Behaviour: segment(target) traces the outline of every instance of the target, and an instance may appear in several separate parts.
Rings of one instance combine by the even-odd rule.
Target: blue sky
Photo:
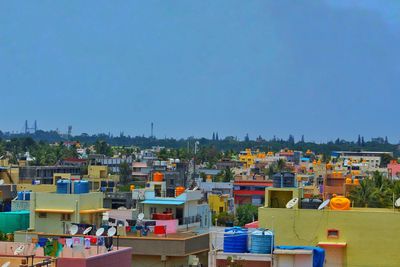
[[[37,2],[1,1],[0,6],[0,88],[2,99],[1,131],[22,130],[25,118],[32,122],[36,118],[40,128],[66,130],[68,125],[73,125],[73,133],[124,132],[131,135],[149,135],[151,121],[155,123],[155,134],[159,137],[211,136],[213,131],[218,131],[220,136],[234,135],[242,138],[247,133],[253,138],[259,135],[268,138],[274,135],[286,138],[291,133],[298,139],[303,133],[307,140],[325,141],[339,137],[355,140],[358,133],[368,137],[387,135],[392,142],[398,142],[400,135],[396,123],[400,114],[398,106],[400,92],[400,3],[396,1],[341,1],[337,0],[315,1],[147,1],[43,1]]]

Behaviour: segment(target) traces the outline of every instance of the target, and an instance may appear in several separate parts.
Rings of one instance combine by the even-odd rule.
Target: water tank
[[[89,185],[88,181],[82,180],[78,181],[75,181],[74,184],[74,194],[80,194],[89,193]]]
[[[57,181],[57,193],[60,194],[66,194],[71,193],[71,184],[70,180],[61,180]]]
[[[273,176],[273,187],[278,188],[284,187],[285,188],[295,187],[295,175],[291,173],[278,173],[274,175]]]
[[[162,182],[164,177],[164,176],[163,174],[159,172],[155,172],[153,175],[153,181],[156,182]]]
[[[17,200],[30,200],[30,192],[28,191],[21,191],[17,193]]]
[[[180,195],[185,192],[185,187],[179,186],[180,187],[176,187],[175,190],[175,195],[176,197]]]
[[[272,231],[268,230],[260,229],[255,230],[251,235],[251,246],[250,251],[251,253],[262,254],[271,254],[273,249],[274,241],[274,236]]]
[[[349,199],[345,197],[341,196],[335,196],[330,200],[329,205],[332,210],[349,210],[350,208],[350,204],[351,204]]]
[[[247,229],[242,228],[238,227],[234,227],[230,228],[226,228],[225,230],[224,239],[224,252],[228,252],[245,253],[248,251],[248,233]]]

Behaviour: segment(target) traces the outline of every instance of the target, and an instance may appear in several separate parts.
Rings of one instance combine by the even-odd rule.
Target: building
[[[226,194],[230,196],[231,197],[233,197],[233,183],[231,182],[213,182],[209,181],[203,182],[202,179],[196,179],[196,183],[205,196],[206,198],[208,194]]]
[[[107,267],[111,266],[130,267],[132,266],[132,248],[122,247],[114,248],[110,251],[106,251],[104,247],[98,248],[96,246],[92,246],[78,250],[64,246],[62,250],[57,257],[51,256],[44,256],[44,249],[37,249],[35,243],[32,243],[32,240],[38,240],[38,238],[61,238],[69,237],[71,236],[46,235],[21,231],[22,232],[17,232],[15,238],[20,242],[0,242],[0,247],[1,251],[0,256],[0,264],[11,263],[9,266],[37,267],[41,267],[45,266],[50,267]],[[22,252],[15,255],[15,249],[22,246],[23,246]]]
[[[89,165],[88,168],[88,174],[84,176],[84,179],[88,181],[89,183],[90,190],[94,191],[98,191],[100,190],[102,191],[113,192],[116,185],[119,181],[119,175],[113,175],[109,174],[109,170],[107,166],[99,165]]]
[[[216,215],[220,213],[225,212],[230,213],[234,211],[234,203],[233,198],[229,196],[231,195],[225,194],[208,194],[208,203],[210,207],[211,212]]]
[[[351,208],[347,210],[337,210],[327,207],[321,210],[313,209],[302,209],[298,203],[291,208],[286,208],[286,203],[293,198],[302,199],[302,188],[267,188],[266,193],[266,205],[259,208],[259,227],[273,229],[275,233],[275,243],[279,246],[318,246],[326,250],[326,259],[325,266],[330,267],[349,266],[396,266],[400,260],[400,256],[397,252],[400,246],[397,241],[400,237],[400,228],[397,222],[400,218],[400,214],[397,210],[391,209]],[[380,245],[374,246],[377,242]]]
[[[144,214],[145,218],[152,219],[157,218],[158,214],[162,214],[169,213],[176,222],[174,226],[178,229],[193,226],[205,228],[211,226],[211,216],[209,207],[207,203],[202,203],[203,196],[200,190],[186,190],[175,195],[175,197],[170,197],[166,196],[165,186],[165,182],[150,182],[148,187],[145,191],[144,200],[140,202],[142,211]]]
[[[57,166],[25,166],[19,167],[19,183],[26,183],[31,184],[35,181],[37,181],[41,184],[53,184],[53,178],[56,173],[61,174],[59,173],[69,174],[73,176],[81,176],[81,166],[63,166],[59,165]]]
[[[120,173],[120,166],[122,163],[126,163],[130,166],[132,165],[133,161],[134,161],[132,156],[125,157],[119,158],[121,157],[108,157],[103,155],[99,155],[92,160],[93,164],[94,165],[98,165],[107,166],[109,171],[109,172],[117,174]]]
[[[400,179],[400,164],[396,161],[398,160],[393,160],[387,165],[388,173],[388,177],[395,180]]]
[[[239,161],[243,164],[243,168],[249,168],[258,162],[265,161],[266,159],[266,154],[263,152],[258,151],[260,150],[253,151],[250,149],[246,149],[245,151],[241,151],[239,154]]]
[[[391,157],[393,157],[393,153],[391,152],[385,152],[367,151],[363,151],[359,152],[355,151],[332,151],[331,155],[332,159],[336,159],[340,160],[344,162],[353,161],[363,162],[367,163],[370,168],[379,168],[381,165],[381,159],[383,155],[387,155]]]
[[[101,214],[108,210],[103,208],[103,193],[99,192],[95,192],[79,194],[63,194],[55,193],[31,192],[30,209],[31,214],[30,219],[30,228],[35,229],[33,231],[56,234],[64,234],[68,232],[72,224],[78,224],[93,225],[99,228],[101,221]]]
[[[259,206],[263,205],[264,201],[265,192],[265,188],[272,186],[272,180],[257,181],[247,180],[241,181],[235,181],[234,184],[233,195],[234,193],[234,202],[236,205],[249,204]]]

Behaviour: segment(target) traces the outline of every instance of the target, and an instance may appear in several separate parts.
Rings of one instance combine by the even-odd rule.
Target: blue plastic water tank
[[[278,188],[284,187],[285,188],[290,188],[295,187],[295,175],[292,173],[285,172],[283,173],[275,173],[277,174],[273,175],[272,181],[273,179],[273,187]]]
[[[66,194],[71,193],[71,184],[70,180],[61,180],[57,181],[57,193],[60,194]]]
[[[225,229],[224,240],[224,252],[228,252],[245,253],[248,251],[248,233],[247,229],[242,228],[238,227],[231,227],[233,228],[229,228]]]
[[[82,180],[78,181],[75,181],[74,184],[74,194],[80,194],[89,193],[89,185],[88,181]]]
[[[20,200],[30,200],[30,192],[28,191],[21,191],[17,193],[17,199]]]
[[[251,235],[251,247],[250,251],[251,253],[262,254],[271,254],[273,249],[274,241],[274,236],[272,231],[268,230],[260,229],[255,230]]]

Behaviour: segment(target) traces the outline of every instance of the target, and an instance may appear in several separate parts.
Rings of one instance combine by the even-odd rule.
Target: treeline
[[[183,139],[176,139],[172,138],[158,139],[153,137],[135,136],[126,136],[122,134],[118,136],[114,136],[107,134],[99,134],[91,135],[83,133],[83,134],[70,137],[61,135],[54,131],[38,131],[33,134],[13,134],[0,132],[0,139],[7,140],[23,139],[28,137],[37,142],[49,143],[71,141],[79,141],[81,144],[88,145],[94,144],[99,141],[103,141],[112,146],[123,146],[127,147],[134,146],[144,149],[156,146],[193,151],[195,142],[198,141],[201,147],[211,147],[217,151],[233,151],[238,152],[246,148],[259,149],[262,151],[278,151],[285,148],[304,151],[308,149],[320,154],[330,155],[332,151],[338,150],[361,151],[382,151],[393,152],[396,157],[400,156],[399,144],[390,144],[386,138],[374,138],[369,141],[364,141],[364,138],[359,136],[357,140],[353,141],[349,141],[338,139],[325,143],[305,142],[303,136],[299,141],[295,142],[294,138],[291,134],[287,140],[276,138],[270,140],[266,140],[260,137],[255,140],[251,140],[247,135],[243,140],[238,140],[236,137],[230,136],[220,139],[215,138],[215,134],[212,139],[191,137]]]

